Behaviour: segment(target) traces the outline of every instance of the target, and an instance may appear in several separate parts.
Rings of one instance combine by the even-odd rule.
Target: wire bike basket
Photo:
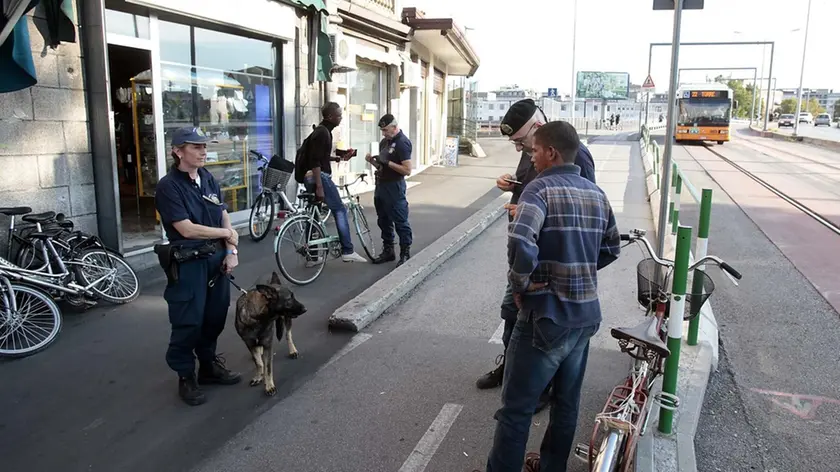
[[[288,183],[294,172],[294,163],[276,155],[271,158],[268,165],[263,170],[261,178],[261,182],[262,188],[271,190],[284,189]]]
[[[660,295],[670,293],[670,288],[672,272],[669,268],[658,263],[653,258],[645,258],[637,266],[637,299],[639,304],[646,308],[654,307]],[[695,270],[689,273],[689,279],[687,284],[686,303],[686,313],[683,320],[690,320],[698,315],[702,307],[714,291],[715,285],[712,279],[705,271]],[[666,314],[670,312],[670,298],[665,305]],[[698,277],[702,278],[702,282],[693,282]]]

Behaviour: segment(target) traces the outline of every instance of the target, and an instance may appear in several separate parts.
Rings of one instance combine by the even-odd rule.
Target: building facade
[[[327,101],[338,101],[345,109],[343,124],[335,133],[335,148],[358,148],[359,157],[350,161],[338,174],[371,171],[363,156],[379,142],[378,118],[387,111],[396,114],[417,143],[438,143],[430,137],[438,132],[426,122],[445,119],[445,110],[429,108],[435,90],[431,82],[404,81],[404,63],[411,62],[416,30],[405,22],[395,0],[324,1],[320,0],[241,0],[234,6],[225,0],[76,0],[68,17],[76,42],[46,40],[47,18],[41,7],[26,12],[16,25],[11,39],[32,56],[32,84],[0,95],[0,196],[4,206],[27,205],[35,211],[57,211],[74,220],[79,228],[99,235],[106,244],[124,253],[140,268],[154,264],[153,245],[164,237],[154,205],[155,185],[173,163],[169,150],[170,132],[182,126],[200,127],[210,138],[206,166],[218,180],[235,225],[244,225],[260,189],[257,152],[267,157],[277,154],[291,160],[302,141],[320,120],[320,107]],[[440,151],[415,145],[419,167]],[[450,65],[442,61],[430,71],[449,71]],[[453,70],[471,75],[478,64],[474,68]],[[431,94],[419,92],[427,84]],[[446,52],[428,51],[430,57]]]

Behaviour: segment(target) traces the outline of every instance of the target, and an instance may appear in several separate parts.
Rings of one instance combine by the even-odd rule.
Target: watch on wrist
[[[227,249],[226,254],[229,255],[238,255],[238,250],[235,248],[231,249]]]

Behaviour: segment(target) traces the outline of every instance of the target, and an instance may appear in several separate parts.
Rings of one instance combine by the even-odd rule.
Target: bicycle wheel
[[[120,254],[116,254],[109,250],[97,249],[89,249],[84,251],[74,264],[76,271],[80,278],[80,282],[87,286],[103,277],[108,276],[90,288],[101,298],[111,303],[118,304],[128,303],[136,299],[139,295],[139,285],[136,273]],[[113,269],[117,269],[114,273],[108,274]]]
[[[62,316],[58,307],[51,297],[41,290],[31,286],[14,283],[0,283],[0,356],[17,358],[29,356],[43,350],[55,341],[62,327]],[[11,310],[11,299],[15,300],[16,310]]]
[[[269,192],[262,192],[256,199],[252,207],[249,219],[249,235],[253,241],[258,242],[265,238],[271,228],[275,215],[273,194]]]
[[[329,256],[330,248],[328,242],[310,246],[308,241],[326,238],[326,234],[321,224],[313,224],[308,216],[302,216],[287,220],[281,228],[275,240],[275,257],[279,270],[286,279],[297,285],[305,285],[314,281],[321,273]],[[292,270],[302,262],[305,269],[309,269],[314,273],[304,276],[293,275]]]
[[[366,254],[372,261],[376,256],[375,239],[370,230],[363,208],[360,204],[355,204],[352,208],[352,213],[355,227],[358,236]]]

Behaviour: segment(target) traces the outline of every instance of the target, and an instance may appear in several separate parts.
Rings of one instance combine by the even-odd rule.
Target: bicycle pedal
[[[590,462],[589,461],[589,444],[580,443],[575,446],[574,451],[574,456],[578,459],[586,463]],[[597,456],[597,450],[596,453]]]

